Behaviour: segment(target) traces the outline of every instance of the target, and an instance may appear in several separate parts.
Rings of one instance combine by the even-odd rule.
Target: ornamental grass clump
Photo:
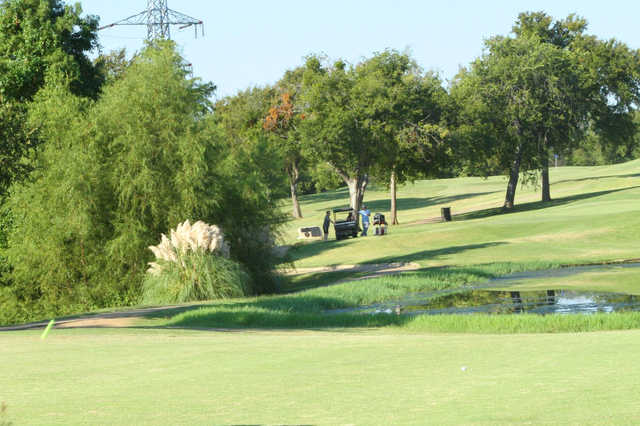
[[[176,303],[244,296],[249,288],[249,276],[238,263],[229,258],[229,246],[224,240],[224,235],[219,227],[199,221],[192,225],[188,220],[170,232],[169,239],[163,234],[159,245],[149,247],[156,256],[156,262],[151,262],[143,286],[143,302],[152,304],[163,303]]]

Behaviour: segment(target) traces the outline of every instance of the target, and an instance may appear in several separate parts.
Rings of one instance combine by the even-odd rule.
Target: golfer
[[[330,217],[330,211],[326,211],[326,213],[323,224],[323,230],[324,234],[323,237],[324,241],[327,241],[328,239],[329,230],[330,224],[331,223],[333,222]]]
[[[367,236],[367,232],[369,225],[371,212],[368,210],[366,204],[358,213],[360,214],[362,223],[362,231],[361,236]]]

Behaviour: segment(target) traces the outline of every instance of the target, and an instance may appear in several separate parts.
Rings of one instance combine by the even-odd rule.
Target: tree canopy
[[[461,106],[459,136],[477,146],[468,148],[466,157],[486,172],[499,169],[510,176],[504,206],[509,209],[514,206],[515,194],[520,172],[536,180],[535,173],[540,169],[542,178],[542,201],[550,200],[548,165],[551,150],[565,154],[575,150],[584,140],[588,128],[613,137],[618,141],[627,139],[635,132],[632,111],[640,87],[638,77],[638,55],[623,44],[612,40],[605,42],[585,34],[586,22],[572,15],[564,20],[553,22],[552,18],[541,12],[521,14],[513,30],[515,37],[493,37],[485,42],[485,53],[457,78],[451,93]]]

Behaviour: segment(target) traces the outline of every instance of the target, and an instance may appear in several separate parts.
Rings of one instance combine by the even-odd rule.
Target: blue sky
[[[186,59],[193,64],[193,74],[218,85],[218,96],[232,95],[251,86],[271,84],[278,80],[286,70],[301,65],[305,55],[322,52],[332,59],[342,58],[352,63],[386,48],[408,49],[423,68],[439,72],[443,80],[451,79],[459,69],[481,54],[484,39],[498,34],[507,35],[520,12],[542,10],[556,18],[563,18],[573,12],[587,19],[590,33],[606,39],[615,38],[635,49],[640,48],[640,27],[637,23],[640,7],[635,1],[547,0],[476,1],[462,0],[423,1],[411,0],[384,1],[376,0],[328,0],[312,2],[285,0],[259,1],[236,0],[232,1],[168,0],[169,8],[203,20],[205,25],[205,37],[194,38],[193,29],[172,30],[172,37],[178,42]],[[146,9],[147,0],[80,0],[85,14],[99,15],[103,26]],[[141,48],[146,32],[145,27],[116,27],[99,32],[104,51],[125,47],[130,53]]]

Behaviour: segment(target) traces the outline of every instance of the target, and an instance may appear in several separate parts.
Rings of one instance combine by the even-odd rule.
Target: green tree
[[[549,162],[552,151],[568,155],[583,143],[589,130],[602,135],[613,144],[629,144],[635,132],[632,113],[638,98],[638,54],[615,40],[604,42],[585,34],[586,21],[571,15],[564,20],[553,22],[552,18],[541,12],[521,14],[513,30],[515,37],[495,37],[486,41],[486,53],[471,65],[470,70],[461,73],[453,87],[452,94],[462,105],[458,136],[463,140],[472,141],[480,148],[466,148],[475,154],[466,156],[480,163],[485,172],[496,170],[506,171],[509,180],[504,207],[512,208],[520,171],[529,179],[536,180],[536,171],[540,169],[542,180],[542,201],[550,201]]]
[[[284,169],[288,177],[294,218],[303,218],[298,199],[298,185],[300,181],[302,169],[306,165],[302,147],[302,136],[299,130],[301,121],[305,119],[306,115],[300,104],[300,94],[302,90],[302,84],[303,68],[298,68],[286,72],[284,76],[276,85],[279,97],[269,111],[263,122],[263,128],[273,136],[274,143],[280,148],[284,162]]]
[[[268,86],[263,88],[256,87],[239,92],[233,96],[226,97],[215,104],[213,118],[215,122],[220,128],[232,152],[253,155],[252,164],[250,170],[259,177],[259,181],[267,184],[260,187],[269,199],[277,200],[287,196],[285,174],[280,166],[283,162],[282,153],[279,147],[263,129],[264,120],[278,93],[273,87]]]
[[[490,171],[488,158],[496,159],[497,167],[508,175],[509,179],[504,206],[509,209],[513,207],[517,183],[522,169],[527,170],[536,169],[535,157],[536,149],[530,138],[529,125],[538,119],[537,110],[539,103],[531,89],[537,87],[537,81],[544,77],[544,70],[540,60],[544,58],[544,52],[539,51],[540,43],[534,38],[514,39],[497,37],[486,41],[487,52],[472,64],[469,71],[460,74],[452,89],[452,94],[463,106],[461,110],[461,120],[463,125],[460,137],[474,146],[467,151],[476,154],[468,157],[480,165],[480,171],[486,173]],[[477,139],[480,129],[488,133]]]
[[[83,96],[96,97],[102,82],[101,76],[86,53],[97,47],[97,34],[98,18],[93,16],[81,17],[82,11],[80,5],[70,6],[59,0],[6,0],[0,3],[0,96],[7,99],[30,100],[44,84],[48,73],[53,72],[65,75],[73,93]]]
[[[112,51],[106,54],[101,53],[93,62],[97,70],[98,70],[106,84],[112,83],[113,82],[124,76],[126,70],[134,60],[127,58],[126,49],[122,48],[117,50]]]
[[[359,72],[358,67],[349,67],[344,61],[337,61],[331,66],[323,66],[318,56],[312,56],[307,59],[304,80],[303,102],[308,108],[308,116],[302,122],[300,127],[304,142],[304,149],[313,160],[328,163],[346,184],[349,190],[351,207],[358,210],[362,204],[364,195],[369,180],[369,176],[382,153],[382,141],[375,137],[372,132],[370,111],[365,97],[367,81],[363,78],[365,74]]]
[[[454,88],[457,99],[464,98],[466,111],[462,111],[463,119],[479,127],[475,129],[467,128],[467,134],[478,133],[478,129],[494,132],[494,136],[485,136],[480,139],[485,143],[474,158],[494,157],[496,161],[488,171],[496,166],[509,176],[504,208],[513,208],[520,172],[535,180],[535,170],[542,169],[543,201],[549,200],[548,160],[552,146],[557,150],[569,150],[584,137],[584,124],[589,112],[584,89],[584,69],[579,66],[573,53],[550,43],[543,43],[536,34],[527,34],[515,38],[495,37],[486,42],[487,52],[472,64],[470,72],[462,74]]]
[[[29,104],[48,79],[59,81],[61,75],[77,95],[96,97],[103,79],[86,54],[97,46],[97,17],[81,17],[80,5],[71,7],[58,0],[7,0],[0,3],[0,208],[10,185],[25,178],[33,168],[30,159],[39,144],[36,129],[26,126]],[[6,248],[5,239],[11,223],[9,211],[4,211],[4,226],[0,226],[0,250]],[[0,282],[7,281],[8,265],[0,266]]]
[[[152,254],[148,247],[157,243],[161,234],[187,219],[219,224],[231,246],[232,258],[244,264],[252,277],[252,292],[272,291],[276,283],[273,272],[272,235],[280,220],[275,200],[267,196],[261,174],[255,172],[254,159],[261,156],[257,149],[231,145],[221,128],[212,118],[208,99],[213,86],[191,79],[182,59],[169,42],[147,47],[134,61],[122,77],[105,88],[103,95],[95,104],[72,94],[62,81],[49,85],[37,95],[30,121],[45,142],[36,157],[36,167],[29,180],[14,186],[8,204],[14,220],[6,253],[13,268],[11,296],[3,299],[28,308],[32,316],[40,316],[136,302],[139,298],[143,278]]]
[[[539,155],[542,180],[542,201],[551,200],[548,166],[551,148],[568,155],[585,142],[587,129],[592,129],[609,151],[625,150],[630,152],[636,130],[633,114],[640,90],[640,55],[616,40],[602,41],[586,33],[587,21],[572,14],[563,20],[555,21],[543,12],[521,13],[512,30],[517,38],[535,36],[543,43],[556,47],[569,54],[562,63],[555,62],[549,71],[545,86],[547,101],[536,131],[539,142]]]
[[[0,98],[0,205],[11,183],[20,179],[27,175],[31,169],[27,159],[35,144],[30,134],[26,132],[24,124],[27,114],[27,104],[7,100]]]
[[[442,125],[447,98],[447,94],[437,76],[422,71],[408,54],[387,50],[372,57],[358,66],[358,71],[364,84],[357,86],[363,88],[358,97],[365,99],[365,110],[369,119],[367,124],[371,129],[372,136],[380,141],[383,154],[379,156],[373,168],[375,175],[389,183],[391,203],[391,224],[397,224],[397,185],[419,177],[431,177],[441,175],[443,170],[447,165],[444,160],[446,149],[443,139],[447,134],[446,127]]]

